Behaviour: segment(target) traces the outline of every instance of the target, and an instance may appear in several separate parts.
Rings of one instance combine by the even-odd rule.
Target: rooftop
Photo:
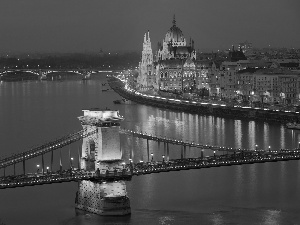
[[[119,111],[117,110],[112,110],[106,107],[107,108],[96,108],[84,109],[81,111]]]
[[[266,69],[258,68],[246,68],[246,69],[238,71],[238,74],[246,73],[253,74],[261,74],[278,75],[300,75],[300,71],[294,71],[283,69],[276,69],[264,68]]]

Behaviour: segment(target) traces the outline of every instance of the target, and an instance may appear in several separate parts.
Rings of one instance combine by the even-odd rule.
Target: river
[[[163,225],[184,224],[210,224],[214,225],[229,224],[300,224],[300,161],[286,161],[281,162],[234,166],[154,174],[135,177],[127,184],[127,192],[131,201],[132,215],[123,217],[104,217],[75,210],[74,203],[77,186],[76,182],[0,190],[0,224],[13,225],[25,224],[38,225],[57,225],[132,224],[159,224]],[[22,151],[80,129],[82,129],[77,117],[83,115],[82,109],[103,108],[118,109],[125,118],[120,127],[168,137],[192,141],[205,144],[242,148],[254,148],[256,144],[263,149],[297,148],[300,137],[300,131],[286,129],[282,124],[220,118],[211,116],[202,116],[172,111],[136,104],[113,104],[113,100],[121,99],[114,91],[101,91],[108,88],[104,74],[96,74],[89,80],[84,82],[77,76],[64,77],[63,81],[0,82],[0,157]],[[122,135],[121,140],[125,160],[128,161],[130,149],[134,148],[134,161],[147,159],[146,141]],[[64,167],[68,168],[68,148],[75,158],[81,141],[63,149]],[[154,160],[160,160],[163,153],[163,145],[158,149],[157,143],[150,142],[150,150],[154,155]],[[36,172],[36,164],[42,164],[39,157],[26,162],[26,172]],[[170,158],[180,157],[180,147],[170,146]],[[189,157],[200,157],[200,151],[192,148],[187,151]],[[22,173],[22,165],[18,165],[17,172]],[[49,164],[50,156],[46,156],[45,163]],[[212,154],[206,149],[205,154]],[[12,169],[5,171],[12,173]],[[58,161],[56,167],[58,171]]]

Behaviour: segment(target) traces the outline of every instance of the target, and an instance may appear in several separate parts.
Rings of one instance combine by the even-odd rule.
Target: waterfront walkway
[[[277,110],[279,109],[274,110],[267,108],[240,107],[238,106],[228,106],[224,104],[220,104],[205,102],[201,102],[189,100],[176,99],[144,94],[130,88],[126,86],[124,82],[113,76],[108,76],[108,82],[111,88],[117,93],[124,98],[141,104],[153,106],[161,108],[173,110],[186,112],[195,114],[208,115],[212,115],[220,117],[227,117],[237,119],[242,119],[259,120],[268,121],[285,122],[283,123],[292,122],[300,122],[300,115],[298,111],[295,112],[286,110],[284,111]]]

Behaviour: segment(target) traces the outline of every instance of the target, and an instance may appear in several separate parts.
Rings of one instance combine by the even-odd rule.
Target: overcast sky
[[[173,14],[176,14],[177,25],[183,32],[186,38],[193,37],[196,49],[204,50],[209,49],[213,50],[229,48],[233,44],[248,40],[256,47],[272,46],[279,47],[300,47],[300,0],[104,0],[0,0],[0,51],[25,52],[45,51],[52,52],[74,52],[97,51],[101,48],[105,51],[128,50],[142,50],[143,35],[149,29],[153,49],[156,50],[158,41],[162,41],[167,31],[172,25]]]

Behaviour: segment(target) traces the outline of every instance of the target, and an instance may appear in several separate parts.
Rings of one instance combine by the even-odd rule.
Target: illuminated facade
[[[155,80],[154,66],[153,61],[153,56],[151,44],[149,30],[148,33],[145,33],[144,38],[142,56],[141,61],[139,64],[139,75],[137,79],[137,83],[138,83],[140,89],[148,88],[152,88]]]
[[[287,70],[261,69],[260,70],[246,71],[248,70],[242,71],[237,73],[237,92],[247,100],[254,101],[258,101],[268,103],[278,102],[284,104],[295,104],[299,102],[300,84],[300,80],[298,72],[292,72]]]
[[[162,43],[158,43],[158,50],[153,58],[149,34],[144,36],[144,42],[143,46],[142,59],[139,65],[139,76],[137,82],[139,87],[141,88],[145,87],[170,91],[189,92],[194,90],[208,87],[207,78],[207,63],[196,61],[196,51],[194,48],[194,41],[190,38],[188,45],[182,31],[176,24],[175,16],[174,15],[172,27],[168,30]]]
[[[246,55],[248,55],[252,53],[252,43],[247,41],[241,43],[239,43],[238,48],[242,50],[242,52]]]

